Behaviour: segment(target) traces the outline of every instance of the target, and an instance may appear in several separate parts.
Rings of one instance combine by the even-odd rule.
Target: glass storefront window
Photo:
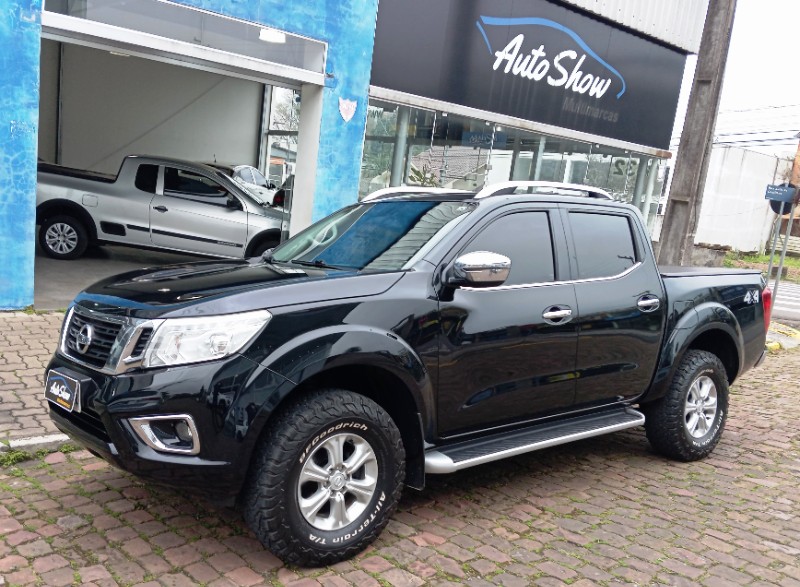
[[[657,161],[652,166],[650,157],[611,147],[505,127],[482,120],[444,112],[436,112],[374,100],[370,100],[359,197],[391,185],[423,185],[478,190],[485,185],[511,180],[535,180],[587,184],[607,190],[615,200],[633,203],[642,209],[649,208],[646,200],[649,194],[657,202],[663,180]],[[650,169],[655,169],[656,175],[651,178]]]
[[[588,158],[588,166],[584,181],[586,184],[605,189],[617,200],[624,201],[629,201],[632,193],[627,190],[632,187],[636,166],[630,166],[631,158],[630,152],[601,145],[595,143]]]
[[[266,174],[270,182],[278,186],[284,186],[293,177],[296,159],[301,106],[300,93],[295,90],[279,87],[271,87],[269,122],[267,138],[267,165]]]

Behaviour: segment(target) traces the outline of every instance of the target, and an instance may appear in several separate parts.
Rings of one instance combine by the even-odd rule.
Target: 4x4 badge
[[[92,341],[94,332],[93,326],[90,324],[85,324],[78,333],[76,339],[76,349],[79,353],[84,354],[88,351]]]

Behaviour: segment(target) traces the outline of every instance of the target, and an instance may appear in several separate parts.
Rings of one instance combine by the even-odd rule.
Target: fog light
[[[199,453],[200,449],[199,437],[193,418],[189,415],[170,415],[166,416],[159,416],[132,418],[129,420],[133,429],[142,441],[155,450],[161,452],[194,455]]]

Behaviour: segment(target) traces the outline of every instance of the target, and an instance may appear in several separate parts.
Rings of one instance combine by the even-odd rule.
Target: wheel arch
[[[337,388],[352,391],[368,397],[382,407],[397,424],[406,450],[406,482],[408,486],[421,489],[424,485],[424,437],[433,424],[433,387],[424,364],[413,350],[394,334],[370,328],[352,326],[345,330],[340,327],[325,329],[300,337],[285,347],[276,349],[266,358],[256,361],[273,373],[279,374],[285,380],[264,401],[251,423],[252,436],[247,443],[250,462],[255,448],[268,432],[270,421],[283,411],[290,408],[295,399],[320,388]]]
[[[245,253],[245,257],[249,257],[254,256],[254,251],[266,242],[275,241],[276,243],[280,243],[281,232],[280,229],[267,229],[255,235],[248,244]]]
[[[49,218],[59,215],[67,215],[75,217],[82,223],[88,232],[89,238],[92,243],[97,242],[97,229],[94,221],[90,214],[80,205],[69,200],[62,200],[50,200],[39,205],[36,209],[36,224],[41,224]]]
[[[744,342],[742,333],[737,320],[729,308],[719,303],[709,303],[697,307],[682,317],[673,329],[668,341],[664,344],[656,375],[649,391],[641,398],[643,403],[659,399],[665,395],[676,370],[682,359],[689,350],[704,350],[717,356],[723,364],[729,384],[733,383],[739,375],[744,358]]]
[[[290,397],[298,397],[318,389],[329,388],[343,389],[357,393],[371,399],[385,410],[396,424],[400,432],[406,453],[406,485],[418,489],[424,488],[424,444],[420,412],[412,394],[400,377],[385,368],[367,364],[352,364],[338,366],[318,373],[304,381],[294,389]]]

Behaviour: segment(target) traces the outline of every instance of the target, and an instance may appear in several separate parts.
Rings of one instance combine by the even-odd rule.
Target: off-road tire
[[[268,423],[269,429],[257,447],[243,495],[242,504],[244,519],[265,547],[287,563],[305,566],[327,565],[352,557],[376,539],[388,521],[400,498],[405,474],[405,453],[400,433],[390,416],[375,402],[357,393],[336,389],[314,391],[291,403]],[[334,530],[324,530],[312,525],[301,510],[299,488],[306,486],[308,482],[299,485],[301,476],[325,442],[337,435],[365,444],[372,450],[377,464],[371,465],[377,483],[362,512],[345,526]],[[315,491],[329,486],[321,483]]]
[[[62,260],[71,260],[80,257],[85,251],[89,243],[88,233],[82,222],[69,215],[58,215],[46,219],[40,226],[38,234],[39,245],[44,253],[49,257]],[[52,239],[57,238],[57,234],[69,239],[60,244]],[[69,242],[69,247],[65,244]]]
[[[658,401],[640,406],[646,417],[645,426],[647,438],[655,451],[672,459],[687,462],[705,458],[711,453],[721,438],[727,416],[729,395],[728,384],[725,368],[717,356],[707,351],[689,350],[681,360],[666,395]],[[692,388],[698,382],[713,385],[716,396],[716,410],[710,425],[703,424],[699,437],[692,434],[692,415],[697,416],[696,412],[690,411],[687,402],[691,392],[693,397],[697,395],[698,387]]]

